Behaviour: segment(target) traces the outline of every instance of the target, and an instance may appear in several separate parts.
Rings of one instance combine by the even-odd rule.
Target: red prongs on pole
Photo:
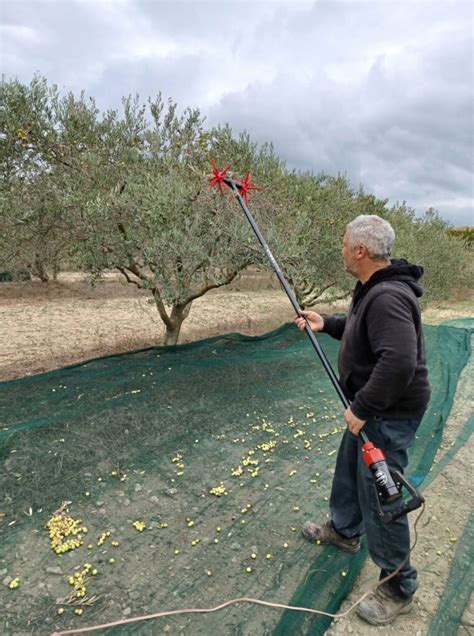
[[[228,164],[221,172],[215,162],[211,159],[211,163],[213,167],[213,175],[210,179],[210,188],[214,188],[217,185],[221,193],[223,192],[222,186],[224,183],[224,179],[226,176],[227,171],[231,168],[231,164]]]
[[[240,185],[240,192],[242,197],[247,204],[248,202],[248,196],[252,194],[251,190],[262,190],[263,188],[262,186],[258,186],[252,183],[250,172],[247,172],[246,176],[242,181]]]

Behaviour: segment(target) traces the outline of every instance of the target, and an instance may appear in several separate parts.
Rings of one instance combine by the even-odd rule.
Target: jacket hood
[[[354,288],[353,303],[354,307],[358,303],[367,292],[371,288],[378,283],[388,281],[401,281],[407,284],[412,290],[416,297],[421,297],[424,291],[418,281],[422,276],[424,272],[424,268],[420,265],[412,264],[404,259],[391,259],[391,265],[376,271],[363,285],[359,280]]]

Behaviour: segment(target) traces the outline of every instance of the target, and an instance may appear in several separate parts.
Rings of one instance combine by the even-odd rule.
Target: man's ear
[[[367,247],[363,245],[359,245],[356,249],[356,256],[359,260],[360,259],[366,256],[368,253]]]

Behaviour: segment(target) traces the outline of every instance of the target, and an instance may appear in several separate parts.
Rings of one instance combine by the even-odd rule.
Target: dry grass
[[[94,357],[163,344],[164,328],[154,304],[150,304],[150,294],[137,289],[132,285],[122,283],[118,275],[108,274],[102,282],[92,288],[86,276],[74,273],[62,273],[56,282],[45,284],[35,281],[16,283],[4,283],[0,285],[0,318],[3,326],[0,336],[0,381],[32,374],[75,363]],[[194,302],[190,315],[184,323],[179,343],[237,330],[250,335],[263,333],[292,318],[292,311],[283,292],[271,289],[273,283],[267,277],[266,285],[271,288],[259,292],[234,290],[212,292]],[[246,283],[247,287],[255,285],[257,276],[251,276]]]
[[[0,284],[0,318],[2,325],[0,336],[0,381],[33,374],[76,363],[95,357],[163,344],[164,328],[154,305],[149,302],[150,294],[122,282],[118,274],[108,273],[102,282],[93,287],[85,275],[77,273],[61,273],[57,281],[45,284],[35,281]],[[259,335],[293,319],[294,313],[276,278],[252,269],[228,289],[212,291],[194,302],[189,316],[184,323],[180,337],[180,343],[236,331],[249,335]],[[454,317],[464,317],[474,315],[472,294],[470,299],[441,304],[426,311],[424,317],[426,322],[436,322]],[[327,311],[343,311],[346,305],[341,302],[338,306],[326,307]]]

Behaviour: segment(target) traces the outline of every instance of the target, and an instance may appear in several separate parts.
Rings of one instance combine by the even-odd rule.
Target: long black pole
[[[297,315],[301,318],[301,309],[296,299],[292,290],[286,280],[267,243],[260,231],[239,191],[240,185],[231,179],[224,178],[224,182],[233,190],[243,211],[263,249],[272,267],[288,297]],[[345,408],[349,407],[350,403],[343,391],[332,367],[317,339],[306,320],[305,331],[335,389]],[[368,438],[362,428],[359,434],[364,442],[369,442]]]

